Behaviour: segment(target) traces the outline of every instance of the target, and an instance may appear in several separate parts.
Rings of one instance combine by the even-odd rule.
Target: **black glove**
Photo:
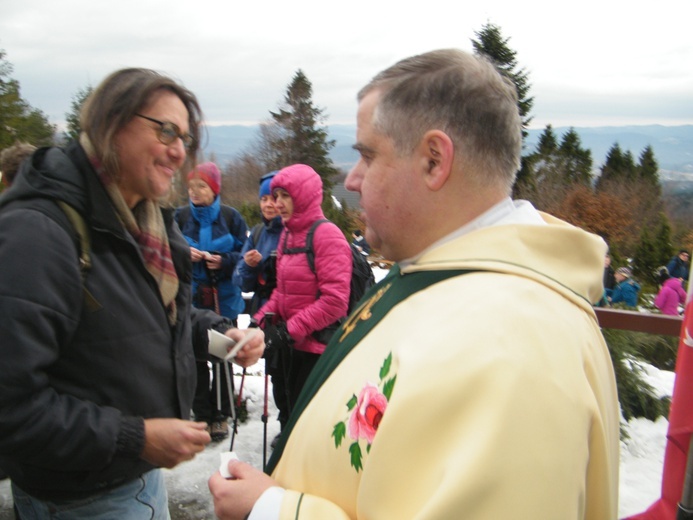
[[[248,328],[259,328],[260,326],[260,325],[257,320],[256,320],[253,318],[251,318],[248,325]]]
[[[267,326],[264,331],[265,333],[265,338],[266,350],[278,350],[290,347],[294,342],[288,332],[285,322],[280,322],[276,324]]]

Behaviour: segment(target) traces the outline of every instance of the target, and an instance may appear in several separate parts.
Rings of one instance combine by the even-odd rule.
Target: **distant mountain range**
[[[581,140],[582,147],[591,150],[595,170],[604,163],[608,150],[617,142],[623,152],[630,151],[637,163],[642,150],[650,144],[660,168],[660,175],[663,182],[674,181],[693,182],[693,125],[674,126],[652,125],[637,126],[603,127],[574,127]],[[259,139],[259,126],[228,125],[228,126],[208,126],[208,141],[204,147],[207,156],[214,154],[215,160],[221,164],[237,157],[240,153],[249,151],[251,146]],[[336,140],[336,145],[331,151],[331,157],[336,166],[347,172],[357,162],[358,154],[352,149],[355,139],[355,125],[328,125],[328,138]],[[540,136],[545,130],[529,130],[525,154],[534,150]],[[553,129],[559,142],[569,127],[557,127]]]

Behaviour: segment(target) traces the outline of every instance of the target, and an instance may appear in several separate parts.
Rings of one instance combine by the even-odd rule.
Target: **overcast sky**
[[[256,124],[268,119],[270,110],[277,109],[295,72],[300,68],[312,83],[314,104],[325,112],[327,124],[355,123],[356,93],[376,73],[404,57],[439,48],[454,47],[472,51],[471,40],[487,21],[499,26],[511,49],[516,50],[519,66],[527,70],[534,102],[532,127],[559,126],[611,126],[651,124],[676,125],[693,123],[693,1],[589,0],[568,3],[533,0],[426,1],[354,0],[333,3],[325,0],[166,0],[59,0],[0,0],[0,49],[4,50],[24,99],[47,114],[52,123],[62,125],[75,93],[88,85],[96,86],[105,76],[116,69],[133,66],[153,68],[176,78],[198,95],[208,124]]]

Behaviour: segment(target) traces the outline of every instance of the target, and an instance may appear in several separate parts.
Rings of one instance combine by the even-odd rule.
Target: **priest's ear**
[[[422,137],[421,146],[422,161],[425,161],[424,170],[424,179],[428,188],[433,191],[438,191],[445,185],[451,173],[454,155],[454,146],[452,141],[448,135],[444,132],[439,130],[430,130]]]

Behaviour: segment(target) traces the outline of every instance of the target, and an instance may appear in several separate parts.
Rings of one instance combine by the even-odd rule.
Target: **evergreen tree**
[[[530,115],[533,106],[534,100],[529,94],[531,89],[528,72],[523,68],[518,68],[517,53],[508,46],[509,38],[503,38],[500,27],[489,22],[482,27],[480,31],[475,33],[477,39],[471,39],[473,49],[475,54],[484,56],[491,60],[499,70],[509,78],[515,85],[518,98],[518,107],[522,123],[522,137],[524,142],[528,134],[527,129],[532,119]],[[535,176],[532,161],[523,156],[521,164],[513,189],[513,194],[515,198],[529,197],[537,189]]]
[[[623,153],[618,143],[614,143],[607,153],[607,156],[604,164],[601,168],[601,173],[597,181],[596,186],[598,190],[602,189],[611,181],[621,180],[624,176],[625,166],[625,161]]]
[[[558,149],[558,144],[556,136],[551,124],[550,124],[545,127],[545,129],[539,137],[536,153],[544,156],[548,156],[552,155],[556,153]]]
[[[596,184],[596,188],[599,193],[608,193],[625,202],[628,209],[630,222],[625,239],[617,246],[626,255],[639,255],[641,259],[639,269],[641,275],[650,279],[651,272],[647,270],[662,264],[655,265],[659,256],[658,251],[668,249],[667,243],[660,243],[658,238],[651,237],[663,234],[661,215],[664,208],[654,155],[649,147],[641,154],[640,164],[636,165],[633,155],[630,151],[623,151],[616,142],[608,152],[606,160],[601,169],[601,174]],[[650,242],[643,242],[645,236]]]
[[[623,154],[623,167],[622,174],[627,179],[632,181],[639,177],[638,172],[632,152],[629,150]]]
[[[67,129],[65,138],[69,139],[78,139],[81,130],[80,119],[80,115],[81,109],[84,103],[93,90],[93,87],[90,85],[88,86],[77,91],[77,92],[73,97],[71,103],[71,110],[66,115]]]
[[[672,238],[672,228],[668,218],[663,211],[658,214],[658,221],[655,227],[655,236],[654,240],[656,264],[661,265],[666,265],[667,263],[674,254],[674,248]]]
[[[654,241],[651,236],[647,226],[643,226],[641,230],[639,241],[633,259],[633,269],[634,275],[642,281],[647,281],[651,283],[654,280],[653,273],[657,267],[662,264],[658,261],[657,249]]]
[[[518,98],[519,111],[522,119],[523,131],[523,138],[527,137],[526,131],[532,119],[530,115],[535,98],[529,96],[531,86],[529,82],[529,74],[524,68],[518,69],[517,53],[508,46],[509,38],[503,38],[500,27],[491,23],[486,23],[481,30],[475,33],[477,40],[471,40],[475,54],[485,56],[491,59],[499,70],[512,80],[516,87]]]
[[[524,155],[521,159],[520,169],[517,173],[511,196],[516,199],[522,199],[533,200],[533,198],[537,188],[535,180],[534,166],[530,157]]]
[[[27,142],[36,146],[52,144],[55,130],[54,126],[50,124],[47,117],[42,111],[33,108],[21,97],[19,81],[11,78],[13,67],[6,59],[6,54],[4,50],[0,50],[0,150],[9,147],[17,141]]]
[[[639,177],[649,183],[661,190],[659,174],[659,167],[652,148],[649,144],[641,153],[637,169]]]
[[[570,130],[564,134],[558,151],[560,159],[561,168],[563,171],[564,182],[571,184],[576,183],[589,185],[591,180],[592,159],[590,150],[582,148],[580,138],[574,128],[570,128]]]
[[[526,163],[531,166],[535,185],[541,185],[550,182],[557,182],[560,177],[558,160],[559,154],[558,141],[551,125],[547,125],[544,131],[539,137],[535,152],[526,156]]]
[[[563,137],[559,146],[551,125],[547,125],[545,131],[540,135],[536,151],[526,156],[523,163],[531,172],[523,184],[516,183],[514,195],[519,198],[528,198],[538,207],[549,212],[554,212],[564,204],[565,199],[571,192],[576,184],[590,186],[592,165],[591,152],[586,149],[582,148],[579,136],[575,130],[571,128]]]
[[[324,118],[322,109],[315,107],[312,101],[312,85],[302,71],[298,69],[287,89],[284,101],[277,112],[271,112],[272,122],[268,124],[263,133],[264,143],[261,144],[269,160],[268,171],[297,163],[308,164],[322,177],[325,192],[330,194],[332,185],[331,178],[338,173],[329,155],[329,151],[335,146],[335,140],[328,140],[328,134],[323,124]]]

